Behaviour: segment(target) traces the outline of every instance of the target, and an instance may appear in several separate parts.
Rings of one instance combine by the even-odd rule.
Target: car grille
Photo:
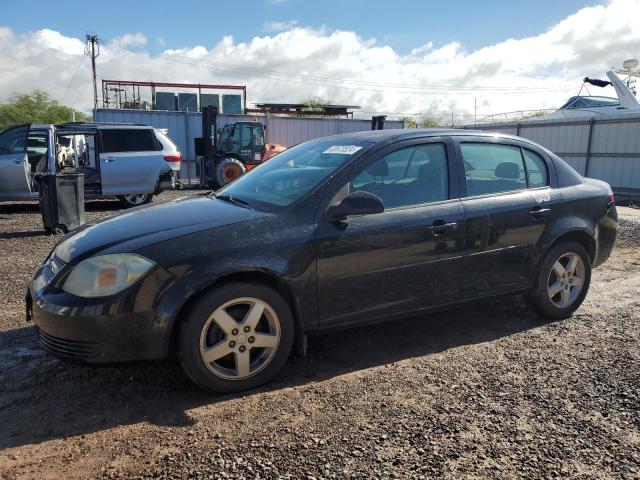
[[[52,281],[59,272],[63,269],[66,264],[56,256],[52,255],[49,260],[47,260],[41,273],[47,285]]]
[[[93,343],[67,340],[52,336],[38,329],[39,340],[44,347],[52,353],[58,356],[69,358],[87,359],[93,356],[96,345]]]

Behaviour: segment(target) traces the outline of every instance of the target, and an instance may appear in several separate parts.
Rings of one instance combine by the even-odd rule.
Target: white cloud
[[[602,5],[584,8],[536,36],[508,40],[471,51],[458,42],[441,45],[430,42],[403,55],[376,39],[366,39],[351,31],[330,31],[292,25],[290,29],[255,37],[247,42],[237,42],[230,36],[211,40],[214,44],[171,48],[158,56],[142,49],[148,39],[142,34],[128,34],[102,46],[97,65],[99,78],[207,83],[247,84],[249,101],[297,101],[318,96],[340,103],[363,105],[365,111],[398,112],[472,113],[475,96],[480,114],[557,106],[577,91],[584,76],[603,77],[605,69],[620,65],[625,58],[640,57],[640,30],[636,26],[640,0],[615,0]],[[35,88],[46,89],[59,100],[63,97],[84,50],[84,41],[47,30],[17,34],[8,28],[0,28],[0,99]],[[67,104],[77,100],[77,107],[88,108],[92,105],[89,62],[85,61],[66,97]],[[519,88],[527,91],[497,91],[496,88],[509,89]]]
[[[294,29],[298,24],[298,20],[291,20],[289,21],[269,21],[265,22],[263,29],[266,32],[272,33],[275,32],[279,32]]]
[[[112,45],[116,45],[122,48],[136,46],[141,46],[147,44],[147,37],[143,34],[138,32],[138,33],[129,34],[125,34],[119,37],[117,37],[111,41]]]

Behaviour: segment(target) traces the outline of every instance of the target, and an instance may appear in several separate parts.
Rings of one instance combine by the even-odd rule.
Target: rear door
[[[456,149],[461,159],[461,190],[467,193],[462,199],[466,222],[464,254],[464,269],[467,274],[463,285],[469,297],[487,296],[522,289],[530,284],[533,270],[533,251],[543,233],[551,215],[551,195],[548,166],[539,154],[514,140],[485,137],[457,138]]]
[[[455,181],[449,181],[449,171],[455,179],[455,168],[451,169],[452,151],[448,139],[437,138],[430,140],[404,142],[387,148],[364,162],[348,179],[338,195],[344,196],[355,191],[366,191],[380,197],[385,206],[384,213],[349,217],[341,222],[320,220],[317,231],[317,267],[320,322],[325,325],[346,324],[432,307],[452,302],[460,298],[458,284],[461,274],[464,219]]]
[[[27,200],[31,199],[31,178],[27,152],[29,129],[30,125],[19,125],[7,129],[0,133],[0,200]]]
[[[167,169],[162,150],[162,146],[155,136],[152,128],[136,127],[99,128],[100,163],[100,176],[103,195],[113,195],[143,193],[153,193],[156,189],[161,171]]]

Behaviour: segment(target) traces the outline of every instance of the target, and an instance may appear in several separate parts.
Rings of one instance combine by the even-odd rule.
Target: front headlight
[[[141,256],[133,254],[109,254],[85,259],[75,266],[63,284],[63,290],[78,297],[92,298],[112,295],[123,290],[135,282],[154,266],[153,262]]]

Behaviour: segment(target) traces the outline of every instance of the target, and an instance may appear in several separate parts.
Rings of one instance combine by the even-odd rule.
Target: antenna
[[[612,69],[615,73],[622,76],[627,76],[622,80],[626,87],[630,90],[634,96],[637,95],[635,84],[636,82],[636,78],[640,78],[640,72],[636,69],[640,63],[637,59],[628,59],[623,62],[623,69]]]

